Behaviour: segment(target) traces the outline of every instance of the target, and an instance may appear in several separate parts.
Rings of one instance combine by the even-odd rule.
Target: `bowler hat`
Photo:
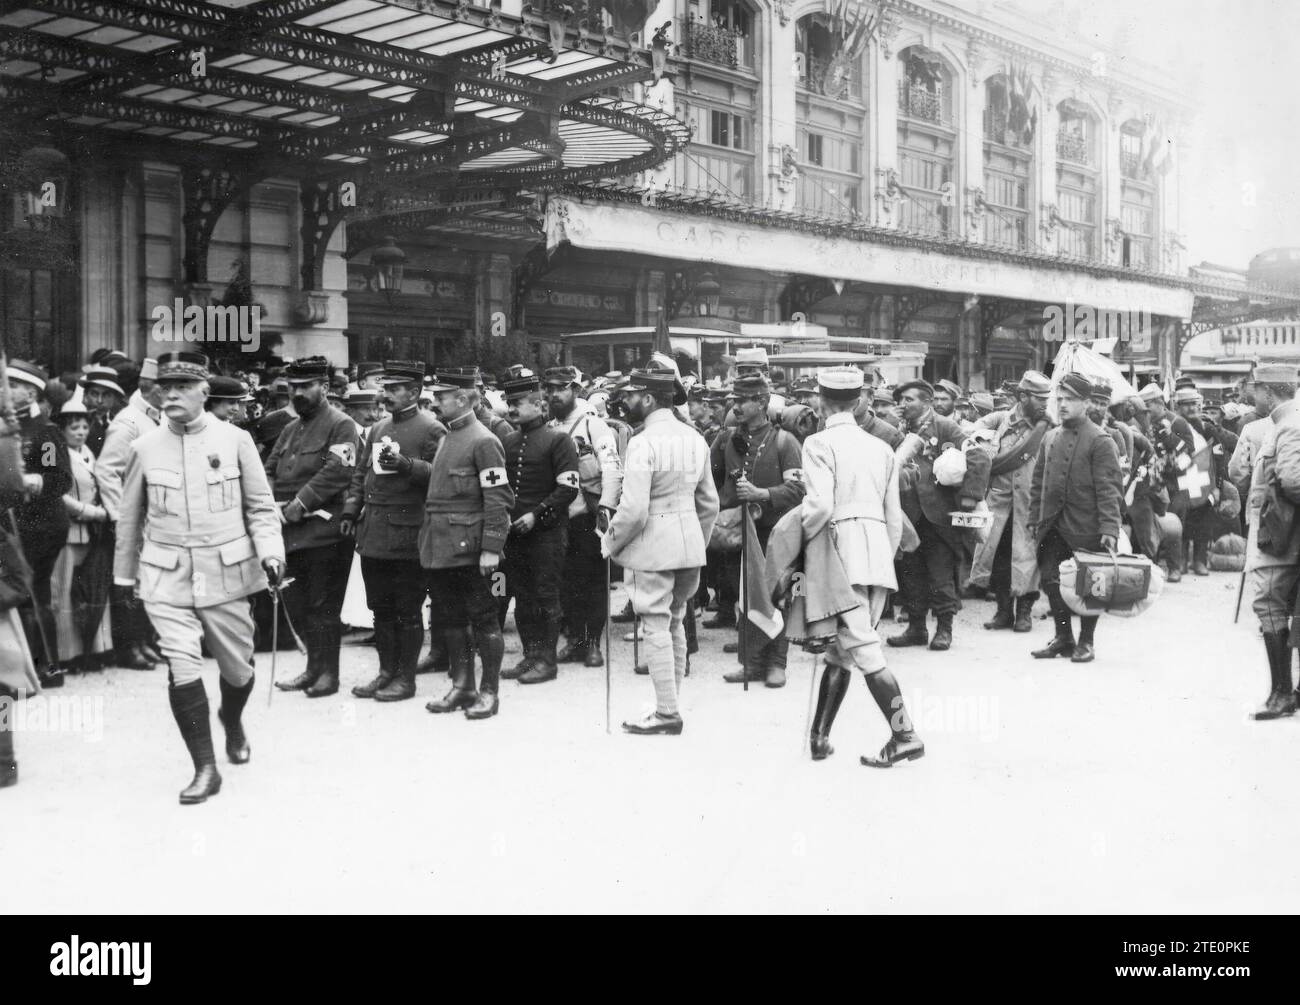
[[[214,376],[209,379],[209,399],[242,401],[250,398],[244,384],[236,378],[224,376]]]

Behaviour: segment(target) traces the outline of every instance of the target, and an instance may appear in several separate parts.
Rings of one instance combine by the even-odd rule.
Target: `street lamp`
[[[375,286],[383,293],[391,306],[395,295],[400,294],[403,279],[404,267],[407,257],[397,245],[394,237],[388,235],[384,240],[384,245],[376,249],[371,256],[371,264],[374,271]]]
[[[699,315],[704,316],[717,317],[721,293],[721,287],[715,280],[711,273],[704,273],[692,292],[699,305]]]

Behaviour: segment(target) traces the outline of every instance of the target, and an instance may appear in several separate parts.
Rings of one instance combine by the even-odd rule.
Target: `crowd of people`
[[[1032,657],[1095,660],[1097,615],[1076,615],[1063,593],[1059,566],[1077,553],[1136,553],[1158,565],[1167,583],[1209,574],[1211,545],[1255,530],[1262,509],[1275,551],[1251,539],[1251,581],[1270,664],[1271,694],[1258,719],[1295,713],[1288,629],[1300,561],[1300,532],[1277,526],[1289,493],[1300,499],[1300,420],[1292,416],[1296,371],[1267,366],[1223,401],[1205,402],[1190,379],[1133,390],[1073,372],[1051,378],[1035,370],[990,392],[917,379],[890,388],[857,368],[833,368],[788,382],[756,347],[738,350],[724,379],[696,380],[658,353],[644,368],[590,377],[567,365],[536,372],[521,363],[494,377],[470,366],[428,369],[422,360],[359,362],[348,371],[315,356],[263,371],[217,373],[206,355],[182,351],[135,363],[119,351],[99,350],[79,373],[53,377],[25,360],[7,364],[7,432],[23,446],[6,483],[1,686],[8,697],[62,685],[65,673],[166,668],[170,704],[196,770],[180,801],[200,803],[221,789],[202,671],[205,655],[216,659],[226,754],[237,765],[252,757],[241,714],[254,685],[254,651],[297,636],[308,653],[302,674],[274,686],[315,699],[336,695],[348,584],[369,611],[378,672],[351,695],[383,703],[414,699],[419,673],[446,673],[449,689],[425,708],[481,721],[499,713],[502,678],[529,685],[555,681],[563,664],[603,667],[602,637],[613,621],[636,645],[635,672],[651,678],[655,708],[622,724],[628,734],[680,734],[679,692],[701,629],[733,633],[723,647],[738,661],[727,682],[784,687],[790,642],[825,655],[810,744],[814,760],[830,755],[829,731],[856,667],[890,726],[890,740],[866,765],[885,767],[924,755],[886,656],[892,647],[950,651],[963,600],[994,602],[985,630],[1031,633],[1035,602],[1045,593],[1054,633]],[[17,780],[11,732],[0,728],[0,786]],[[503,631],[512,607],[523,655],[506,667]],[[611,581],[622,579],[629,600],[623,611],[610,612]],[[903,627],[883,638],[878,626],[889,618]],[[790,591],[792,571],[811,588]]]

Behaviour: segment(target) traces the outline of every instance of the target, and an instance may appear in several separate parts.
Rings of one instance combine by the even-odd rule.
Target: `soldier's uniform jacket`
[[[621,456],[626,447],[626,438],[620,443],[613,424],[600,417],[586,399],[579,398],[574,401],[573,411],[563,419],[551,419],[547,426],[567,433],[574,443],[579,461],[580,492],[569,505],[570,518],[594,511],[594,507],[603,507],[612,510],[619,504],[622,480]]]
[[[539,418],[512,432],[504,442],[509,482],[515,496],[511,517],[517,519],[530,512],[535,515],[539,529],[549,529],[567,521],[570,505],[579,490],[578,457],[573,440],[564,432],[547,426],[545,418]]]
[[[795,435],[766,422],[752,432],[741,425],[723,435],[724,441],[722,450],[725,478],[720,487],[719,507],[728,508],[742,505],[736,493],[736,480],[731,473],[739,470],[752,485],[769,490],[770,500],[756,504],[761,509],[754,525],[761,530],[771,529],[786,512],[802,501],[805,491],[802,482],[802,449]],[[737,436],[748,442],[748,451],[742,455],[734,442]]]
[[[385,416],[366,431],[359,461],[355,467],[342,514],[355,519],[360,515],[356,531],[357,552],[367,558],[417,561],[419,531],[424,519],[424,498],[433,459],[447,428],[430,413],[413,404],[403,411]],[[385,436],[397,445],[401,456],[411,458],[412,470],[405,476],[397,472],[377,474],[372,460]]]
[[[514,428],[507,419],[497,414],[486,405],[480,404],[475,410],[476,418],[503,443],[514,430]]]
[[[987,491],[991,457],[985,449],[977,448],[966,452],[967,470],[961,486],[939,486],[933,472],[933,463],[949,444],[963,450],[967,436],[953,419],[939,415],[931,409],[920,420],[913,432],[921,441],[920,451],[915,458],[915,470],[910,473],[906,471],[900,483],[902,504],[906,515],[915,523],[922,514],[955,548],[961,544],[960,532],[952,527],[950,514],[959,510],[961,500],[983,501]]]
[[[1018,408],[1011,411],[999,412],[976,423],[977,427],[992,429],[994,454],[991,464],[987,502],[994,521],[986,540],[975,549],[969,582],[985,587],[991,580],[997,552],[1008,522],[1011,521],[1011,592],[1018,596],[1037,590],[1039,579],[1036,541],[1027,529],[1032,520],[1030,504],[1034,466],[1042,440],[1051,425],[1045,417],[1031,424]]]
[[[140,599],[185,607],[210,607],[260,591],[267,585],[259,561],[285,558],[279,518],[256,447],[247,432],[204,413],[184,427],[170,421],[135,440],[130,447],[117,526],[114,578],[119,585],[130,585],[139,580]]]
[[[131,444],[143,434],[158,428],[160,413],[147,402],[138,389],[131,397],[126,407],[117,414],[108,428],[102,448],[98,455],[94,470],[100,489],[101,501],[112,520],[116,520],[122,489],[122,484]]]
[[[422,567],[432,569],[477,565],[481,552],[501,553],[508,535],[514,496],[506,474],[504,449],[500,440],[478,421],[472,411],[446,423],[448,431],[429,469],[424,521],[419,534],[419,556]]]
[[[20,416],[24,470],[29,474],[42,475],[43,483],[40,494],[13,507],[14,515],[21,541],[26,545],[39,540],[45,547],[53,547],[66,542],[69,519],[62,497],[72,489],[72,474],[67,446],[60,430],[39,410],[35,415]]]
[[[284,524],[285,549],[289,552],[329,545],[340,540],[339,519],[356,466],[359,447],[356,424],[344,413],[323,402],[309,417],[295,417],[282,431],[266,463],[265,469],[277,503],[298,499],[308,515],[296,524]],[[318,509],[329,512],[330,520],[309,515]]]
[[[697,428],[707,444],[712,445],[721,428],[711,417],[707,421],[697,424]]]
[[[877,416],[866,403],[860,403],[854,410],[853,415],[860,428],[884,442],[892,450],[896,450],[905,436],[902,431]]]
[[[1086,417],[1077,427],[1060,426],[1049,430],[1043,439],[1033,471],[1030,512],[1040,542],[1054,526],[1072,549],[1094,550],[1099,546],[1098,537],[1109,536],[1118,540],[1121,518],[1122,477],[1117,449],[1110,435]]]
[[[1247,569],[1277,566],[1293,566],[1300,561],[1300,532],[1293,532],[1285,555],[1277,556],[1260,551],[1257,544],[1259,516],[1269,484],[1276,479],[1281,493],[1293,503],[1300,499],[1300,400],[1293,399],[1280,403],[1266,419],[1260,420],[1263,426],[1263,437],[1254,465],[1247,502],[1248,532]]]

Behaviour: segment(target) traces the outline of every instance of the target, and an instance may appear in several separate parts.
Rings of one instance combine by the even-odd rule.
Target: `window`
[[[1121,201],[1120,226],[1125,235],[1121,263],[1135,268],[1150,269],[1155,267],[1153,248],[1155,195],[1151,186],[1125,179],[1121,186]]]
[[[806,161],[810,164],[818,166],[822,166],[824,161],[823,154],[823,137],[819,134],[809,132],[807,135],[806,152]]]
[[[952,73],[938,55],[920,46],[913,46],[899,54],[901,68],[898,99],[898,148],[899,178],[907,197],[897,204],[898,227],[917,233],[947,236],[951,234],[957,208],[954,193],[956,135],[951,127]]]
[[[710,116],[709,142],[714,145],[741,150],[749,150],[749,135],[748,122],[746,117],[712,109]]]
[[[1026,249],[1028,240],[1030,193],[1030,159],[1026,156],[989,149],[986,145],[984,182],[986,207],[984,217],[985,242],[1017,249]]]
[[[1120,136],[1120,164],[1122,177],[1135,180],[1146,176],[1146,167],[1143,161],[1143,140],[1145,125],[1141,121],[1131,120],[1121,127]]]

